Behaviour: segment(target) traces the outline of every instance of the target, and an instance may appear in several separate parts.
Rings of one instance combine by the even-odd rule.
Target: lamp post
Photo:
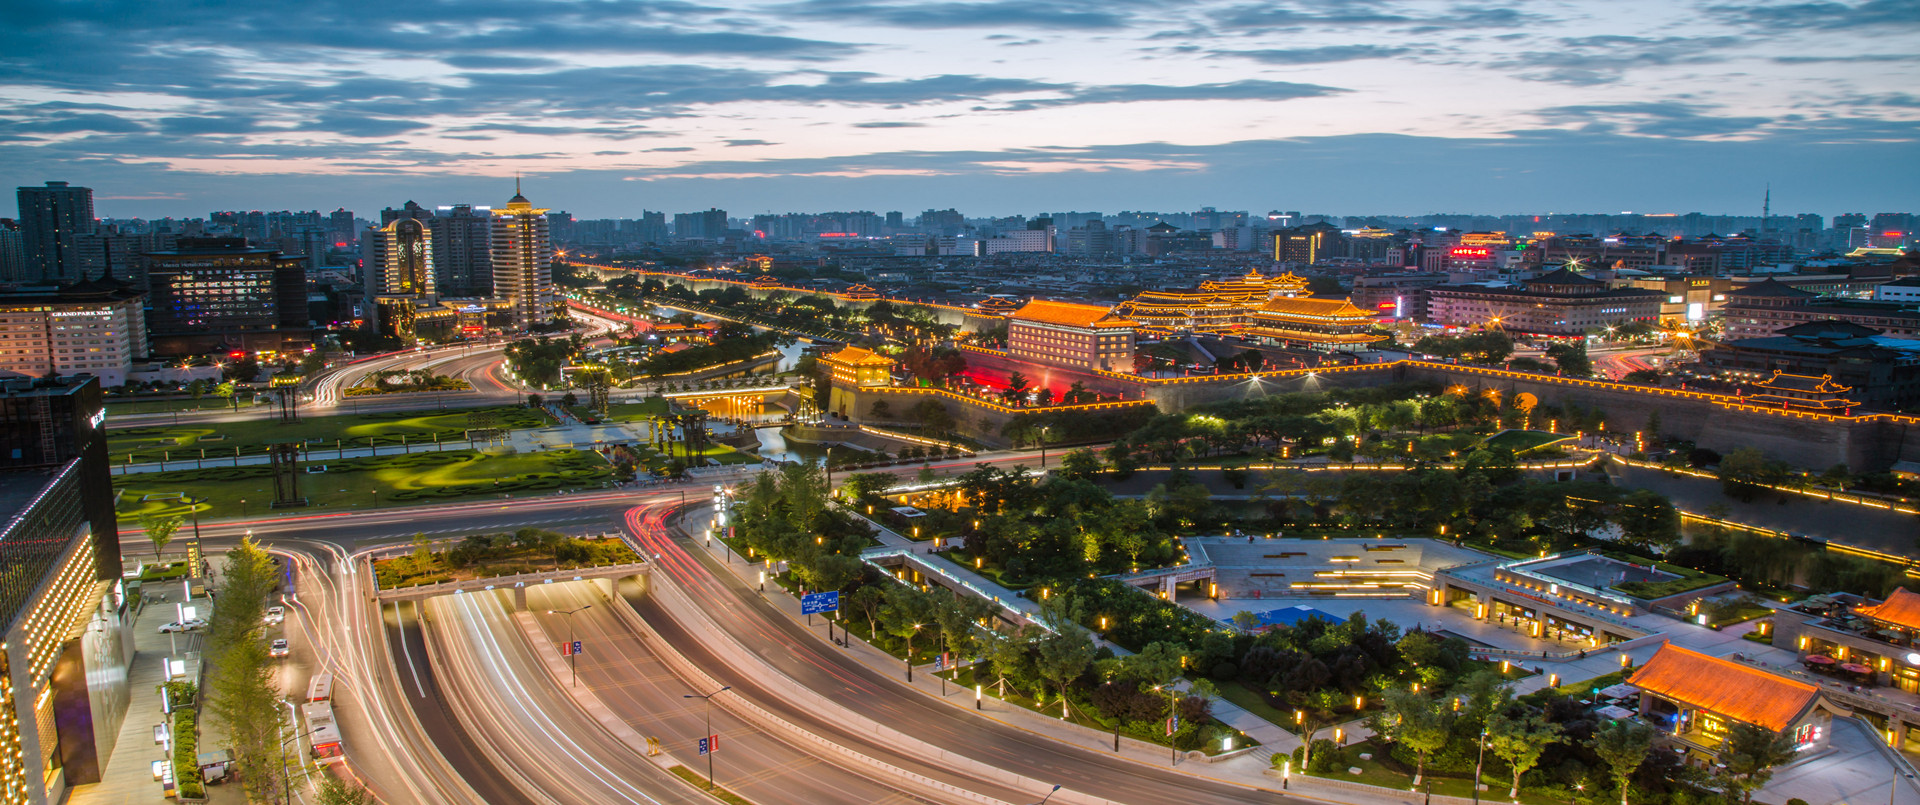
[[[194,532],[194,555],[204,564],[203,551],[198,520],[198,506],[204,499],[186,498],[192,519]],[[189,571],[191,577],[199,577],[203,575],[198,566],[190,566]]]
[[[716,748],[711,741],[713,734],[711,730],[711,698],[730,689],[730,686],[724,686],[710,694],[683,694],[683,698],[699,698],[705,700],[706,704],[705,713],[705,736],[710,740],[707,752],[709,771],[709,790],[714,789],[714,780],[713,757]]]
[[[907,644],[907,649],[905,657],[906,669],[906,679],[910,684],[913,680],[912,644],[913,636],[924,626],[918,623],[912,625],[913,631],[906,636]]]
[[[1472,799],[1475,805],[1479,803],[1479,793],[1484,760],[1484,755],[1487,744],[1487,730],[1484,726],[1479,738],[1475,777],[1472,782]]]
[[[1050,800],[1051,796],[1059,790],[1062,786],[1056,783],[1044,798],[1033,805],[1045,805]]]
[[[284,797],[283,802],[290,805],[292,784],[286,752],[287,744],[311,735],[318,731],[317,727],[280,742],[279,749],[281,755],[283,776],[285,786],[283,791]],[[287,702],[290,711],[292,707],[291,702]]]
[[[569,610],[547,610],[548,614],[566,615],[569,626],[569,660],[571,679],[571,685],[577,686],[577,658],[578,652],[572,651],[572,644],[576,642],[574,626],[570,617],[577,613],[592,608],[591,604]]]
[[[1050,426],[1042,426],[1039,430],[1039,443],[1041,454],[1040,468],[1045,470],[1047,459],[1047,455],[1046,451],[1047,443],[1047,437],[1050,431]]]

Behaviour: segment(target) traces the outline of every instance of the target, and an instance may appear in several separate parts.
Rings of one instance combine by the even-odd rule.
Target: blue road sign
[[[711,735],[700,739],[699,738],[697,743],[698,747],[698,755],[704,756],[717,751],[718,735]]]
[[[571,646],[572,654],[576,655],[582,652],[582,641],[573,641]]]
[[[709,738],[704,737],[699,739],[698,740],[698,755],[703,756],[709,754],[710,750]]]
[[[828,592],[810,593],[802,597],[802,614],[811,614],[838,611],[840,607],[839,602],[839,592]]]

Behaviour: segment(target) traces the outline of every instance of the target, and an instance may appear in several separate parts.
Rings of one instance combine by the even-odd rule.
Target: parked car
[[[170,622],[161,626],[158,632],[163,633],[186,632],[205,627],[208,623],[202,619],[195,618],[184,621]]]
[[[277,625],[285,621],[285,610],[283,606],[276,605],[266,609],[265,613],[264,622],[269,625]]]
[[[277,638],[272,641],[270,648],[270,656],[274,658],[283,658],[289,656],[290,652],[289,641],[285,638]]]

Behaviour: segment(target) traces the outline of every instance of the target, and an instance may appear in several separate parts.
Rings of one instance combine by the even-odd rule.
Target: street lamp
[[[1472,783],[1472,799],[1475,805],[1479,804],[1479,795],[1488,731],[1484,726],[1479,738],[1475,777]]]
[[[303,733],[299,734],[280,742],[279,746],[282,762],[283,780],[285,784],[283,802],[290,805],[292,784],[286,752],[287,744],[311,735],[320,730],[318,726]],[[286,702],[291,711],[292,707],[291,702]]]
[[[912,643],[913,636],[922,628],[923,624],[916,623],[912,625],[913,632],[911,632],[906,636],[907,644],[907,649],[905,657],[906,667],[906,679],[910,684],[913,680]]]
[[[709,741],[707,754],[709,770],[709,791],[714,788],[713,754],[716,748],[711,741],[713,735],[711,728],[711,698],[730,689],[730,686],[723,686],[711,694],[683,694],[683,698],[699,698],[705,700],[706,704],[705,713],[705,736]]]
[[[1040,468],[1043,469],[1046,467],[1047,456],[1046,452],[1047,442],[1047,437],[1050,431],[1050,426],[1042,426],[1039,430],[1039,439],[1041,454]]]
[[[1044,798],[1034,805],[1045,805],[1050,800],[1051,796],[1059,790],[1062,786],[1056,783]]]
[[[547,614],[555,614],[568,616],[569,636],[568,652],[572,686],[577,686],[577,660],[578,652],[571,649],[576,641],[574,627],[571,616],[579,612],[592,608],[591,604],[571,610],[547,610]]]

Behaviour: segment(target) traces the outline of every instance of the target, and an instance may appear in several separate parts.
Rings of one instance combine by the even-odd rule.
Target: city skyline
[[[586,218],[713,206],[739,212],[955,207],[988,215],[1054,209],[1290,209],[1389,214],[1539,210],[1750,213],[1770,183],[1777,211],[1825,213],[1910,208],[1920,99],[1912,94],[1914,18],[1895,2],[1819,3],[1568,4],[1523,10],[1416,2],[1249,6],[1223,0],[1173,9],[1129,3],[1066,6],[765,3],[726,9],[695,4],[468,3],[384,9],[259,5],[210,13],[190,3],[77,17],[55,8],[23,9],[5,33],[0,75],[12,101],[0,109],[0,161],[16,187],[54,178],[97,188],[103,217],[187,216],[222,208],[381,208],[412,198],[497,205],[515,171],[544,202]]]

